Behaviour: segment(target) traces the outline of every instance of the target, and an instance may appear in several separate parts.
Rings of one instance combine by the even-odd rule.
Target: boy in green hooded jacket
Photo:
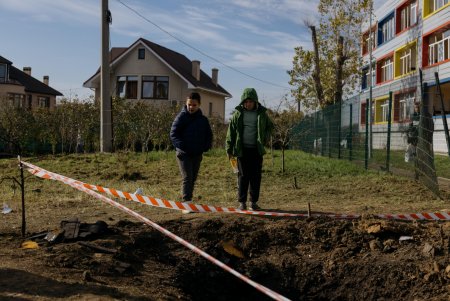
[[[259,103],[257,93],[254,88],[246,88],[243,92],[240,105],[236,107],[229,124],[226,140],[226,151],[229,158],[237,157],[238,167],[238,195],[239,209],[243,210],[247,210],[247,193],[249,190],[250,198],[250,210],[256,210],[260,209],[257,203],[259,199],[263,158],[265,151],[264,146],[273,129],[273,124],[267,113],[267,109]]]

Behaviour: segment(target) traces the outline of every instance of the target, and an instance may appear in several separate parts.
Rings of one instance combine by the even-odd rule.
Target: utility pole
[[[110,79],[109,56],[109,25],[111,22],[111,15],[108,6],[108,0],[101,0],[102,5],[101,20],[101,92],[101,111],[100,120],[101,124],[100,141],[100,152],[112,152],[112,103],[110,93]]]

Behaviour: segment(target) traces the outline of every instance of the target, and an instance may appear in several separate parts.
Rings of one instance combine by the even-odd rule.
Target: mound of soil
[[[325,218],[296,219],[268,218],[249,216],[192,214],[188,217],[162,221],[160,225],[198,247],[244,275],[292,300],[448,300],[450,289],[450,223],[429,223],[386,221],[365,217],[360,220],[336,220]],[[0,300],[54,300],[62,298],[72,300],[271,300],[269,297],[175,241],[146,225],[125,220],[108,224],[108,231],[98,235],[55,243],[41,243],[39,249],[21,249],[22,238],[12,234],[0,234]]]

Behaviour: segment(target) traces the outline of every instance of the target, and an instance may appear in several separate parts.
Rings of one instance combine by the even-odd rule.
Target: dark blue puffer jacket
[[[212,131],[208,120],[202,113],[200,109],[196,112],[192,114],[188,113],[186,106],[184,106],[180,113],[176,117],[171,127],[170,136],[172,143],[178,152],[184,153],[190,155],[199,155],[209,150],[212,145]]]

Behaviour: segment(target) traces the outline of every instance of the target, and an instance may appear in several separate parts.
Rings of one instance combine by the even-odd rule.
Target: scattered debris
[[[374,224],[376,225],[372,225],[367,228],[367,232],[368,234],[372,234],[379,233],[381,230],[381,224]]]
[[[117,251],[116,249],[112,249],[100,246],[87,242],[83,241],[79,241],[78,244],[95,250],[104,253],[114,254],[118,252]]]
[[[400,236],[399,240],[400,242],[403,241],[413,240],[413,237],[411,236]]]
[[[422,250],[423,255],[424,255],[428,257],[434,257],[435,253],[435,248],[431,245],[428,243],[427,242]]]
[[[22,243],[21,246],[22,249],[38,249],[39,247],[39,246],[36,242],[32,241],[26,241]]]
[[[12,208],[11,208],[5,203],[3,203],[3,207],[2,212],[3,214],[7,214],[11,212],[12,212]]]
[[[51,242],[55,242],[61,239],[64,232],[63,230],[53,230],[49,232],[48,231],[44,238],[46,241]]]
[[[108,232],[108,225],[102,221],[98,221],[94,223],[81,223],[77,218],[73,218],[73,219],[61,221],[60,225],[60,229],[56,229],[39,233],[32,236],[27,239],[34,240],[43,240],[50,243],[60,243],[62,242],[88,238]]]
[[[229,254],[237,257],[242,259],[244,256],[243,252],[235,247],[234,243],[231,241],[223,241],[220,243],[224,250]]]

